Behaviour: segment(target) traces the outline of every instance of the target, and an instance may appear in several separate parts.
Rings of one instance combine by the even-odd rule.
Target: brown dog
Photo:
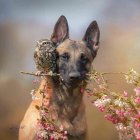
[[[58,20],[54,28],[54,31],[52,35],[51,40],[57,47],[56,49],[57,53],[57,73],[61,74],[61,79],[55,78],[48,78],[49,82],[52,88],[52,95],[50,99],[50,106],[53,106],[55,109],[55,113],[57,113],[57,119],[63,126],[65,131],[67,129],[69,140],[73,139],[74,140],[85,140],[86,132],[85,107],[83,101],[83,95],[81,92],[81,88],[84,89],[87,83],[85,82],[86,74],[90,71],[91,65],[97,53],[99,42],[99,38],[100,34],[98,26],[96,21],[93,21],[89,26],[84,36],[82,41],[75,41],[69,39],[69,30],[67,21],[65,17],[61,16]],[[37,101],[33,101],[28,109],[20,126],[19,140],[31,140],[36,139],[36,131],[37,120],[40,116],[38,110],[36,110],[35,105],[41,105],[42,99]],[[45,81],[42,81],[41,85],[39,90],[44,87]],[[37,97],[42,96],[37,91]]]

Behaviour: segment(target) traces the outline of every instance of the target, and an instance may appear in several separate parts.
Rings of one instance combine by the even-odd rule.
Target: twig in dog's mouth
[[[26,74],[36,76],[60,76],[60,74],[54,73],[51,71],[47,73],[37,74],[33,72],[28,72],[20,71],[21,74]]]

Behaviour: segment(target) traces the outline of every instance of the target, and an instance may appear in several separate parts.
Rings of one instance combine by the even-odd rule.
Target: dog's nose
[[[81,79],[80,78],[80,74],[77,72],[72,72],[74,73],[70,73],[69,76],[70,80],[73,81]]]

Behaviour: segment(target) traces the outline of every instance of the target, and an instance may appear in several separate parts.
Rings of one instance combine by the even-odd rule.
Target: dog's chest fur
[[[74,118],[77,114],[79,107],[80,106],[83,95],[84,94],[80,93],[80,87],[78,87],[74,89],[68,89],[67,89],[64,85],[60,86],[56,88],[55,87],[54,93],[52,97],[52,101],[53,107],[54,105],[58,114],[58,117],[66,117],[70,119],[68,120],[73,120]]]

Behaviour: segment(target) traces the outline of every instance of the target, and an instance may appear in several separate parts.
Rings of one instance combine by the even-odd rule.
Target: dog
[[[82,41],[77,41],[69,39],[69,29],[67,20],[65,16],[61,16],[56,23],[51,37],[51,41],[55,44],[57,56],[57,65],[56,72],[60,74],[61,78],[54,77],[49,77],[48,79],[52,87],[52,95],[50,99],[50,106],[54,107],[57,114],[57,119],[60,123],[59,124],[63,125],[63,129],[67,131],[69,140],[86,140],[86,136],[87,128],[85,114],[85,106],[83,100],[83,91],[81,94],[81,89],[85,89],[87,84],[87,73],[90,72],[91,66],[99,48],[99,43],[100,33],[98,25],[96,21],[92,21],[86,31]],[[37,105],[41,105],[42,99],[37,101],[33,101],[29,107],[20,125],[19,136],[19,140],[33,140],[37,139],[35,130],[37,126],[37,120],[40,116],[38,110],[34,107]],[[43,88],[45,81],[43,80],[37,93],[36,94],[37,97],[40,97],[39,91]]]

